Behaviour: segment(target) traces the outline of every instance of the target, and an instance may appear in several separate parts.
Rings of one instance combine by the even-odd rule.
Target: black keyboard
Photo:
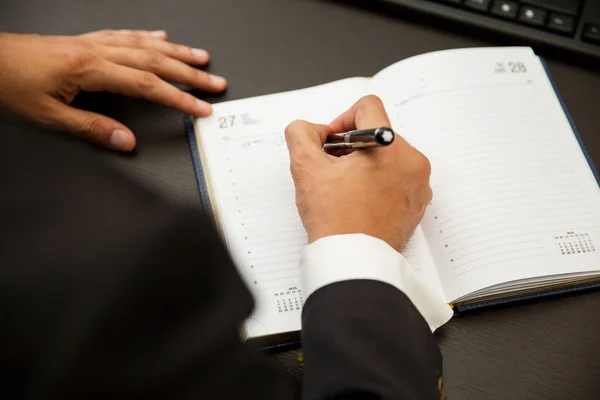
[[[512,43],[565,51],[594,61],[595,66],[600,59],[600,0],[376,0],[370,0],[363,3],[374,5],[379,2],[415,11],[455,22],[465,26],[510,36],[514,39]]]

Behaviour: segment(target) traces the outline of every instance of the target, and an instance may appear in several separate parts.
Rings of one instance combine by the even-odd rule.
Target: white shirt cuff
[[[346,234],[325,237],[307,246],[302,255],[300,262],[301,280],[304,297],[308,299],[311,294],[320,288],[333,283],[341,281],[363,279],[380,281],[390,284],[406,294],[427,322],[432,332],[447,322],[454,315],[441,292],[433,285],[427,282],[414,270],[403,256],[382,240],[365,234]]]

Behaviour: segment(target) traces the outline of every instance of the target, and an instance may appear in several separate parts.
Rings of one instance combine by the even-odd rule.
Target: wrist
[[[401,250],[409,239],[410,235],[405,234],[404,230],[394,224],[390,224],[388,223],[381,227],[369,226],[353,226],[349,225],[345,226],[337,226],[333,225],[325,226],[321,229],[317,228],[313,229],[307,231],[308,239],[309,244],[328,237],[342,235],[357,235],[362,234],[382,241],[397,251]]]
[[[308,300],[312,294],[321,288],[340,281],[359,280],[379,281],[390,285],[405,293],[430,326],[432,332],[449,320],[452,315],[452,310],[447,304],[442,292],[433,284],[429,282],[412,268],[404,256],[384,241],[369,235],[361,234],[340,234],[322,238],[306,247],[300,261],[300,271],[303,295]]]

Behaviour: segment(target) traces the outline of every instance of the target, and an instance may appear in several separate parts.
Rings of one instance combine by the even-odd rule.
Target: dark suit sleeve
[[[197,212],[170,206],[156,196],[100,165],[90,154],[83,158],[54,144],[55,137],[46,140],[20,130],[13,132],[3,127],[0,154],[0,175],[3,189],[0,198],[0,348],[1,398],[63,399],[68,398],[143,399],[217,399],[236,398],[287,399],[289,387],[262,355],[244,346],[238,335],[238,328],[252,309],[252,300],[211,224]]]
[[[251,310],[252,300],[211,224],[197,212],[170,206],[161,199],[100,165],[91,153],[84,156],[55,145],[55,136],[48,139],[19,130],[2,129],[3,144],[0,148],[0,310],[0,365],[2,397],[12,398],[59,399],[67,398],[155,399],[289,399],[286,381],[260,355],[240,343],[238,328]],[[369,398],[410,399],[434,399],[440,354],[425,322],[403,293],[383,283],[351,281],[323,287],[311,295],[303,311],[305,366],[304,397],[308,400],[345,398],[362,394]]]
[[[441,372],[441,355],[435,340],[426,322],[403,292],[386,283],[367,280],[351,280],[328,285],[319,289],[308,298],[303,310],[302,323],[303,328],[302,337],[305,370],[303,396],[304,400],[323,400],[352,398],[409,400],[443,399],[443,380]]]

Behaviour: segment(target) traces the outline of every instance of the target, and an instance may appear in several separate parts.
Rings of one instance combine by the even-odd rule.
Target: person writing
[[[237,329],[252,310],[252,300],[212,224],[198,212],[174,206],[104,166],[99,160],[64,149],[43,132],[24,133],[5,123],[0,151],[0,170],[4,193],[0,198],[0,321],[0,370],[5,378],[1,391],[8,398],[213,398],[293,399],[288,386],[267,359],[240,342]],[[399,253],[418,224],[433,194],[429,185],[430,166],[426,157],[398,136],[391,145],[335,157],[321,150],[329,133],[391,125],[381,101],[368,95],[327,126],[296,120],[285,129],[298,209],[309,239],[301,261],[302,284],[308,293],[302,315],[302,344],[305,357],[303,399],[314,400],[369,398],[386,399],[444,399],[440,351],[431,332],[449,319],[451,310],[415,277],[408,262]],[[151,86],[141,85],[147,66],[129,67],[127,77],[115,78],[123,70],[106,64],[120,65],[99,56],[52,57],[52,67],[36,62],[31,45],[45,52],[54,45],[45,40],[67,43],[71,39],[34,37],[24,38],[1,34],[0,41],[2,68],[0,103],[9,110],[54,127],[65,129],[113,149],[127,151],[136,143],[132,132],[116,121],[68,106],[79,90],[106,90],[147,98],[199,116],[211,111],[194,108],[197,100],[154,77]],[[144,33],[103,33],[101,39],[131,37],[136,44],[159,43]],[[174,78],[182,60],[161,71],[160,76]],[[114,139],[117,130],[125,132],[124,141]],[[194,78],[211,90],[222,88]],[[56,44],[58,55],[72,50]]]

